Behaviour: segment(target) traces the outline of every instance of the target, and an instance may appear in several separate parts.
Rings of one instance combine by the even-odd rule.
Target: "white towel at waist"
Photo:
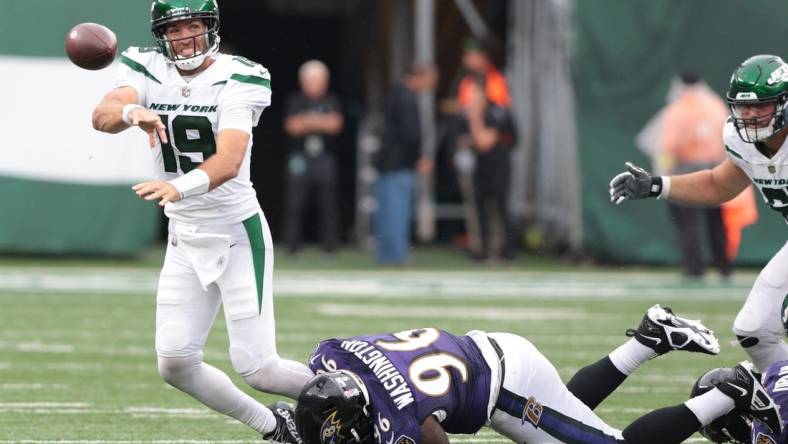
[[[208,285],[214,282],[222,275],[226,268],[229,260],[229,252],[231,239],[229,235],[210,233],[202,233],[197,231],[197,226],[180,223],[176,223],[174,232],[177,248],[182,248],[194,268],[203,289],[207,289]]]

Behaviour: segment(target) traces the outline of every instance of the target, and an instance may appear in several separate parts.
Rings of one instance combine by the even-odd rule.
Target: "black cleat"
[[[637,329],[627,329],[626,335],[634,338],[639,342],[654,350],[657,354],[661,355],[673,350],[681,350],[715,355],[719,353],[720,349],[719,343],[713,332],[702,324],[699,320],[691,320],[682,318],[674,314],[669,307],[663,307],[658,304],[649,309]]]

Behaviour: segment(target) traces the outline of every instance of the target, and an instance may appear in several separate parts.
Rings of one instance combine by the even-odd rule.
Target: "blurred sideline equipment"
[[[73,27],[67,35],[65,46],[66,53],[71,61],[76,65],[84,69],[91,70],[100,70],[110,65],[113,61],[115,57],[117,49],[117,41],[115,33],[108,28],[102,25],[94,23],[82,23]]]

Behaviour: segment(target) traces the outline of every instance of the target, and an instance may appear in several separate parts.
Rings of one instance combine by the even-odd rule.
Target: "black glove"
[[[611,201],[617,205],[627,199],[640,199],[659,196],[662,190],[662,176],[652,176],[643,169],[629,162],[625,162],[627,172],[623,172],[615,176],[611,181],[609,191]]]
[[[275,429],[268,433],[263,435],[264,440],[269,441],[273,444],[302,444],[303,442],[296,429],[295,418],[293,406],[284,401],[280,401],[272,405],[267,406],[273,413],[276,420],[276,424]]]

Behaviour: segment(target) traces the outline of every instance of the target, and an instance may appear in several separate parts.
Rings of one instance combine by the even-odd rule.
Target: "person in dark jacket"
[[[379,174],[375,189],[377,202],[373,223],[377,261],[383,264],[397,265],[407,261],[410,238],[410,226],[413,204],[415,173],[428,174],[432,169],[432,160],[421,155],[422,142],[421,125],[417,95],[434,89],[437,79],[437,69],[432,65],[414,64],[408,71],[401,82],[394,86],[386,96],[384,115],[384,129],[382,145],[376,163]]]
[[[285,112],[285,130],[289,138],[289,146],[286,183],[288,196],[285,211],[285,240],[292,255],[298,253],[301,247],[303,215],[311,196],[315,196],[320,215],[322,246],[325,253],[332,254],[336,248],[338,232],[337,183],[337,167],[335,157],[337,146],[337,137],[344,125],[340,102],[337,96],[328,91],[329,79],[329,71],[325,64],[317,60],[311,60],[304,63],[299,70],[300,91],[289,98]]]

